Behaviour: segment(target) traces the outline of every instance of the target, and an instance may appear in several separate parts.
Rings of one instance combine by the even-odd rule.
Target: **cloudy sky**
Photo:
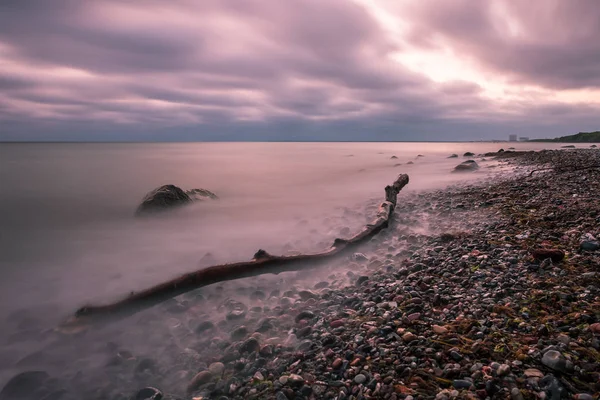
[[[600,4],[597,0],[491,1],[469,0],[104,0],[1,0],[0,5],[0,140],[455,140],[504,139],[511,133],[540,138],[600,129]]]

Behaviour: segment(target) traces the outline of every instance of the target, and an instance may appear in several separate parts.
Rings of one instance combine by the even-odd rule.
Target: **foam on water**
[[[198,268],[199,262],[207,252],[217,263],[249,259],[259,247],[276,254],[288,251],[319,251],[338,235],[342,226],[356,232],[370,217],[364,213],[367,203],[383,199],[383,188],[400,173],[408,173],[411,181],[405,190],[412,191],[444,187],[449,184],[482,178],[497,170],[495,161],[480,161],[481,169],[473,174],[452,174],[451,169],[462,161],[464,152],[485,153],[510,145],[494,143],[182,143],[178,144],[0,144],[0,197],[0,321],[3,325],[0,341],[0,388],[13,373],[32,367],[31,355],[40,349],[50,351],[36,333],[29,342],[24,332],[48,329],[87,301],[103,302]],[[217,193],[221,200],[195,204],[151,219],[133,219],[133,212],[146,192],[168,182],[186,189],[205,188]],[[85,346],[78,343],[78,354],[59,354],[68,347],[57,347],[51,361],[58,365],[80,360],[77,368],[91,368],[100,361],[93,355],[95,346]],[[145,334],[125,321],[100,334],[104,343],[117,334],[132,346],[143,347]],[[515,143],[517,150],[559,147],[553,144]],[[48,367],[47,356],[37,360],[40,367]],[[345,208],[361,211],[355,215],[343,212]],[[460,158],[447,159],[453,152]]]

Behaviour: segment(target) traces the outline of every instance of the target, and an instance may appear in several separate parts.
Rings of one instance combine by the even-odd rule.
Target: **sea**
[[[464,152],[483,153],[503,149],[530,150],[560,148],[561,144],[528,142],[508,143],[285,143],[0,143],[0,388],[15,374],[29,370],[51,371],[59,376],[101,369],[105,361],[95,355],[102,343],[115,342],[152,353],[153,349],[143,349],[146,332],[138,323],[124,321],[112,328],[85,339],[56,339],[54,328],[84,304],[107,302],[209,264],[249,260],[259,247],[273,253],[322,251],[340,232],[327,223],[329,217],[352,210],[359,210],[384,196],[383,188],[401,173],[407,173],[411,179],[404,192],[433,190],[508,173],[508,169],[496,161],[477,159],[481,168],[473,173],[452,173],[454,166],[465,160]],[[201,188],[214,192],[220,199],[200,202],[149,218],[134,218],[134,212],[146,193],[163,184],[174,184],[184,189]],[[367,221],[362,218],[346,218],[346,226],[351,231],[358,231]]]

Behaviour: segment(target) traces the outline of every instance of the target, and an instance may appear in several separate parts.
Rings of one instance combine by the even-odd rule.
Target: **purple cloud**
[[[530,115],[544,115],[544,123],[554,121],[557,134],[577,122],[581,123],[570,130],[580,130],[600,122],[600,101],[579,96],[573,101],[562,90],[600,89],[600,43],[593,38],[600,36],[600,10],[591,2],[553,3],[548,8],[524,3],[466,1],[404,3],[298,0],[268,3],[261,0],[147,1],[142,6],[138,1],[109,0],[101,2],[27,0],[2,2],[0,9],[0,119],[10,122],[0,133],[0,137],[19,138],[28,126],[30,138],[50,127],[62,126],[72,129],[101,124],[124,133],[161,127],[175,139],[178,133],[195,126],[201,132],[222,129],[224,137],[233,137],[251,124],[282,133],[281,125],[291,123],[298,127],[311,126],[310,132],[340,129],[330,134],[343,140],[358,139],[339,127],[347,123],[387,134],[395,127],[397,134],[439,131],[441,140],[451,124],[456,134],[489,125],[491,133],[523,123],[532,129],[543,125],[531,120]],[[507,79],[501,96],[490,96],[487,83],[467,75],[443,82],[433,80],[426,72],[397,61],[394,56],[412,51],[439,52],[447,48],[478,66],[482,73]],[[394,32],[376,16],[374,5],[387,10],[389,19],[408,21],[408,29],[402,33]],[[542,92],[526,92],[525,85]],[[444,70],[444,64],[432,66]]]

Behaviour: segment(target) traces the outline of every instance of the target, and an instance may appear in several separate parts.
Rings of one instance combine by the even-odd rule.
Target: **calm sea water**
[[[520,150],[555,148],[561,145],[545,143],[191,143],[162,144],[0,144],[0,323],[3,327],[0,337],[0,386],[15,370],[14,361],[35,349],[35,342],[21,347],[14,346],[14,337],[24,327],[9,322],[24,313],[37,321],[37,327],[49,328],[87,301],[106,301],[198,267],[198,261],[208,252],[219,262],[249,259],[259,247],[278,253],[290,248],[301,251],[320,250],[317,243],[330,241],[339,234],[320,222],[344,207],[361,207],[370,199],[383,197],[383,187],[392,182],[398,173],[408,173],[412,180],[406,190],[423,190],[487,176],[495,172],[494,162],[483,162],[481,170],[473,174],[454,174],[450,172],[466,152],[482,153],[512,146]],[[169,183],[185,188],[206,188],[216,193],[221,200],[195,204],[155,218],[139,220],[132,216],[142,197],[153,188]],[[353,232],[366,221],[349,219],[348,224]],[[460,159],[448,159],[450,153],[459,153]]]

